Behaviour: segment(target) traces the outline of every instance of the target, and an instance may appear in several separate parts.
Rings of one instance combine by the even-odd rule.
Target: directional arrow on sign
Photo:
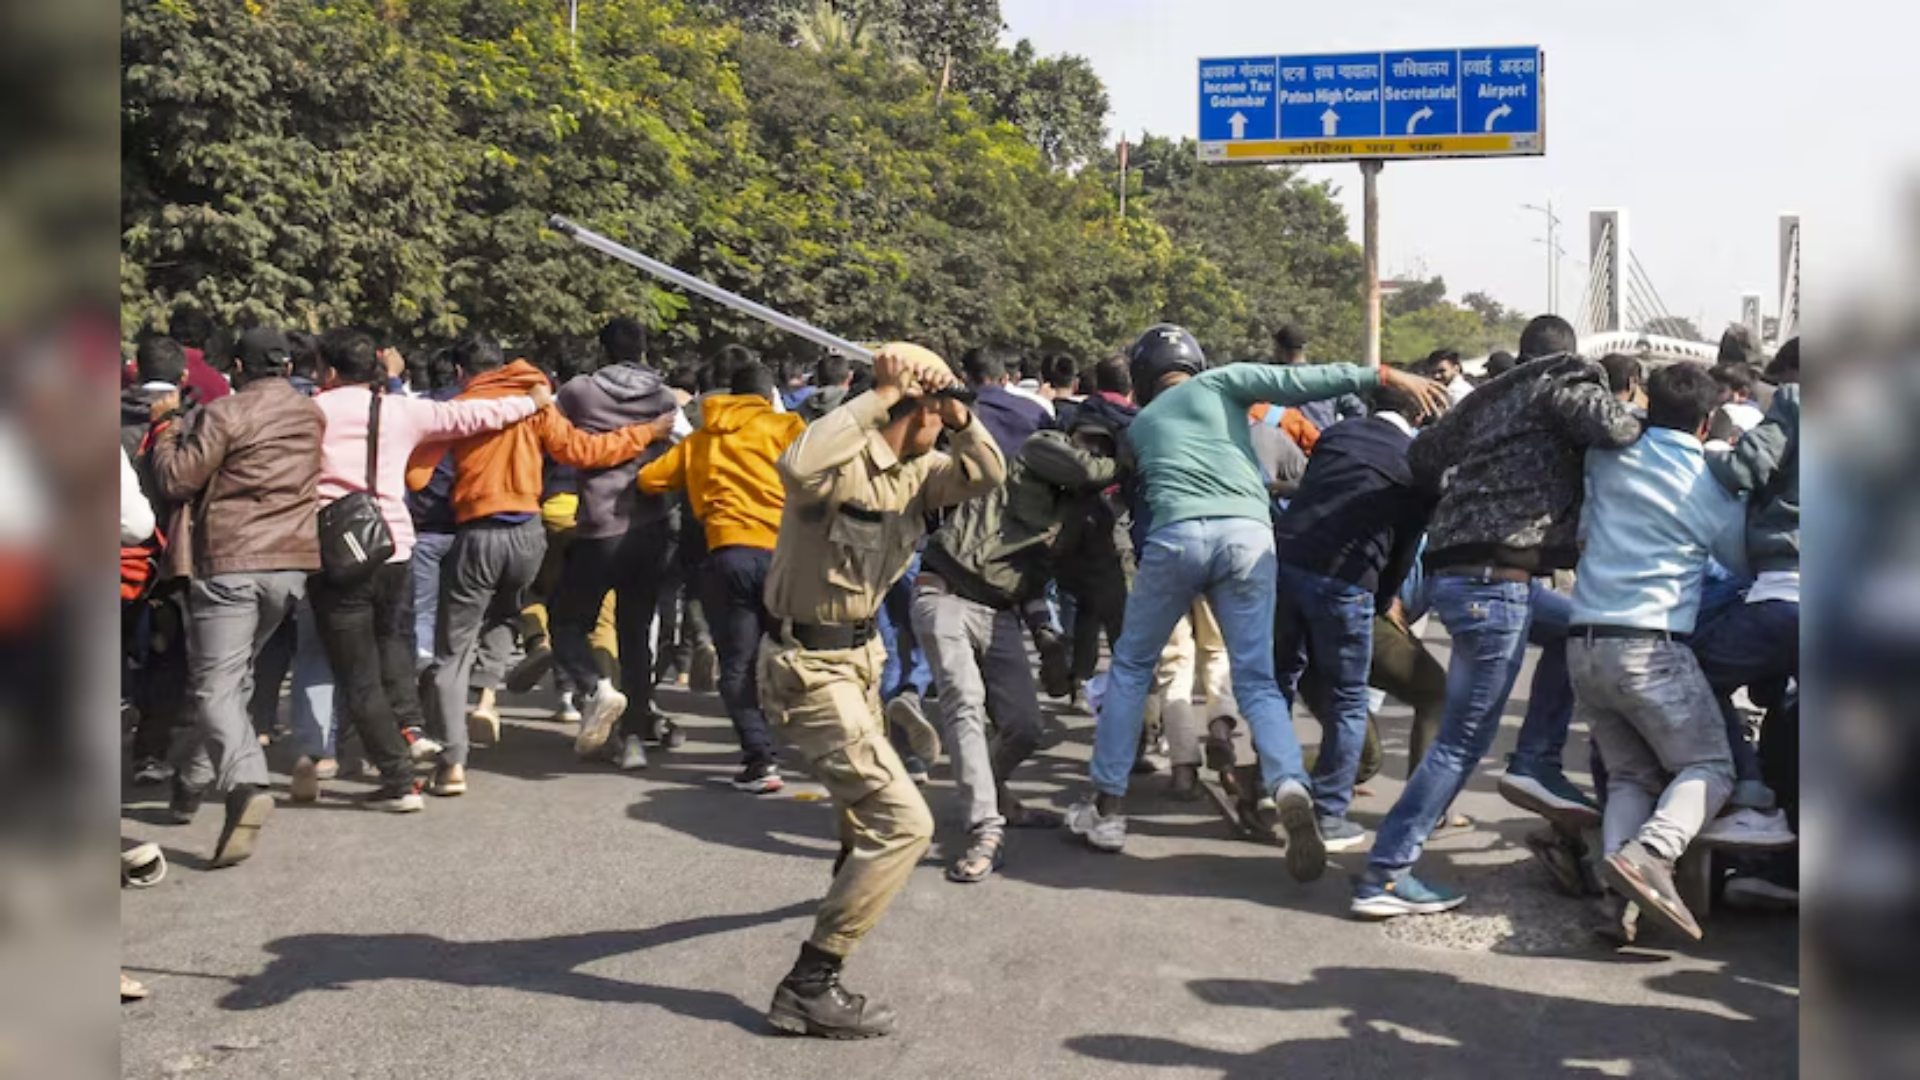
[[[1405,132],[1410,135],[1415,133],[1418,123],[1425,119],[1430,119],[1433,115],[1432,108],[1424,106],[1410,116]]]
[[[1337,134],[1338,124],[1340,116],[1337,110],[1331,106],[1320,115],[1323,122],[1323,136],[1333,136]]]
[[[1231,137],[1236,140],[1243,139],[1248,119],[1241,113],[1237,111],[1229,118],[1228,122],[1231,129]]]
[[[1504,102],[1489,113],[1485,123],[1484,132],[1493,132],[1498,120],[1511,114],[1512,107]]]

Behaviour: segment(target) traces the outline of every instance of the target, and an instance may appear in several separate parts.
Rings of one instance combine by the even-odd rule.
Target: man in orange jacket
[[[744,754],[743,769],[732,781],[735,789],[756,794],[779,791],[783,784],[774,760],[773,742],[760,705],[755,668],[761,636],[770,628],[763,597],[786,495],[776,462],[806,427],[800,416],[774,412],[775,379],[770,369],[756,363],[736,370],[727,395],[712,395],[703,402],[703,427],[638,473],[641,490],[653,495],[684,488],[689,494],[692,511],[704,525],[708,551],[697,584],[720,661],[719,691],[735,727]]]
[[[457,463],[452,498],[458,532],[442,566],[431,703],[445,730],[445,750],[428,792],[445,797],[466,793],[465,767],[472,738],[497,741],[497,717],[474,716],[476,731],[471,733],[464,715],[469,679],[484,634],[511,634],[544,555],[546,539],[539,513],[544,455],[577,469],[605,469],[631,460],[655,440],[666,437],[672,417],[599,434],[580,431],[551,408],[504,430],[417,450],[409,464],[409,487],[425,487],[440,459],[450,451]],[[484,333],[470,332],[455,347],[456,362],[467,384],[460,399],[518,396],[547,383],[546,375],[522,359],[507,365],[500,344]],[[598,739],[603,744],[607,735],[603,724]]]

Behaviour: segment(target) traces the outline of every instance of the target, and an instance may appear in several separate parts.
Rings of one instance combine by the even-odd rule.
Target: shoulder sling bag
[[[379,439],[382,395],[376,388],[370,395],[366,491],[350,493],[321,509],[318,519],[323,570],[331,581],[340,585],[351,585],[364,580],[393,556],[395,547],[391,532],[380,510],[377,498]]]

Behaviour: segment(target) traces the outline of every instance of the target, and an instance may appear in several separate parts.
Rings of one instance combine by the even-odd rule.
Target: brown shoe
[[[1603,876],[1616,893],[1637,904],[1643,913],[1696,941],[1702,939],[1702,931],[1697,921],[1680,897],[1673,878],[1673,865],[1634,839],[1603,861],[1601,868]]]

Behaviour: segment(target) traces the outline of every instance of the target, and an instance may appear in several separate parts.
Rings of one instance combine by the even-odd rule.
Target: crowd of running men
[[[293,740],[287,801],[311,804],[335,776],[374,780],[364,806],[399,814],[472,793],[470,754],[505,738],[498,693],[548,687],[580,758],[634,771],[684,738],[653,700],[658,684],[717,690],[741,746],[734,788],[757,796],[782,789],[781,763],[804,770],[834,801],[841,851],[812,932],[768,1013],[779,1031],[842,1038],[886,1034],[893,1011],[842,987],[840,968],[926,855],[936,825],[920,787],[944,753],[959,797],[951,882],[982,883],[1004,864],[1012,830],[1065,829],[1103,853],[1125,848],[1129,789],[1168,760],[1164,796],[1194,800],[1212,769],[1248,830],[1284,842],[1287,871],[1302,884],[1323,876],[1330,853],[1369,849],[1351,887],[1353,915],[1375,920],[1450,911],[1466,895],[1414,870],[1435,831],[1471,824],[1452,808],[1492,745],[1530,644],[1539,646],[1525,717],[1498,791],[1546,821],[1527,844],[1556,887],[1591,900],[1596,932],[1628,944],[1650,923],[1698,939],[1696,863],[1728,902],[1793,904],[1797,813],[1798,341],[1767,357],[1730,335],[1719,366],[1580,356],[1572,327],[1543,315],[1476,380],[1449,351],[1406,369],[1306,362],[1303,335],[1283,327],[1271,359],[1212,364],[1184,328],[1153,326],[1125,352],[1091,363],[983,346],[950,363],[918,345],[885,345],[869,363],[768,364],[738,345],[662,373],[636,320],[612,319],[594,356],[536,366],[480,331],[412,359],[359,331],[215,330],[186,318],[137,342],[123,397],[122,583],[132,786],[167,785],[170,820],[189,823],[212,798],[223,818],[210,867],[246,861],[276,805],[264,747],[277,735]],[[1062,812],[1015,798],[1008,783],[1063,732],[1043,696],[1096,711],[1089,792]],[[1358,789],[1385,767],[1376,714],[1385,695],[1413,709],[1405,788],[1371,834],[1349,815]],[[1562,769],[1575,717],[1590,734],[1591,792]],[[1292,720],[1297,701],[1320,721],[1318,752],[1304,754]],[[1451,641],[1444,667],[1421,632],[1430,612]],[[276,727],[289,678],[291,731]],[[1236,733],[1257,762],[1236,766]]]

